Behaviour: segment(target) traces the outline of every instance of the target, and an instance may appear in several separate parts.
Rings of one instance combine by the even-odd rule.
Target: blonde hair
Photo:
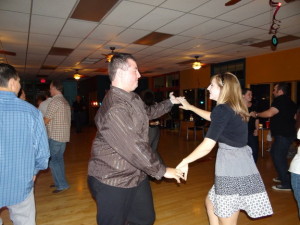
[[[248,121],[250,116],[248,110],[248,109],[242,98],[242,94],[241,87],[239,81],[235,75],[229,72],[224,72],[226,73],[217,74],[213,76],[212,76],[211,80],[215,79],[215,80],[217,84],[220,88],[220,94],[218,99],[217,104],[227,104],[232,108],[235,113],[241,116],[244,121]]]

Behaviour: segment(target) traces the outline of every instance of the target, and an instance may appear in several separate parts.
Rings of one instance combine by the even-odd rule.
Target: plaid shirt
[[[49,119],[50,119],[50,121],[47,125],[48,136],[49,138],[59,142],[69,142],[70,138],[71,115],[71,111],[69,103],[68,103],[61,93],[52,98],[52,101],[49,103],[45,117]]]

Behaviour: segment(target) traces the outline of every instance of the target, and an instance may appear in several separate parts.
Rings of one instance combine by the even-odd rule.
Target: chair
[[[189,137],[189,132],[191,129],[194,133],[194,140],[198,139],[197,138],[197,131],[202,131],[202,136],[204,140],[205,135],[205,131],[206,125],[205,127],[206,121],[202,118],[198,118],[196,119],[195,120],[194,126],[188,126],[187,128],[187,132],[186,137],[188,141]]]

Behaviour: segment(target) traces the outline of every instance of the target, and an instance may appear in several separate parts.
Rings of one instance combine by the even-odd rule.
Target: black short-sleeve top
[[[231,146],[236,147],[242,147],[247,145],[248,133],[248,129],[247,122],[242,120],[242,117],[234,112],[230,106],[226,104],[218,104],[213,110],[211,114],[211,124],[206,135],[206,138],[209,138],[218,142],[224,143]]]

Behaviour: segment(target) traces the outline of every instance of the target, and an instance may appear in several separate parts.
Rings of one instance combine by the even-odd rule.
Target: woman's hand
[[[183,174],[184,178],[182,178],[186,181],[187,179],[188,171],[189,167],[188,169],[188,163],[186,163],[183,159],[176,167],[176,169],[179,169]]]
[[[192,105],[188,103],[188,101],[183,97],[177,97],[177,99],[180,103],[182,105],[178,107],[185,110],[190,110]]]
[[[166,169],[166,173],[164,175],[165,178],[174,179],[176,179],[177,183],[180,183],[180,178],[183,179],[184,179],[183,174],[183,172],[182,171],[178,169],[172,168],[167,167]]]

